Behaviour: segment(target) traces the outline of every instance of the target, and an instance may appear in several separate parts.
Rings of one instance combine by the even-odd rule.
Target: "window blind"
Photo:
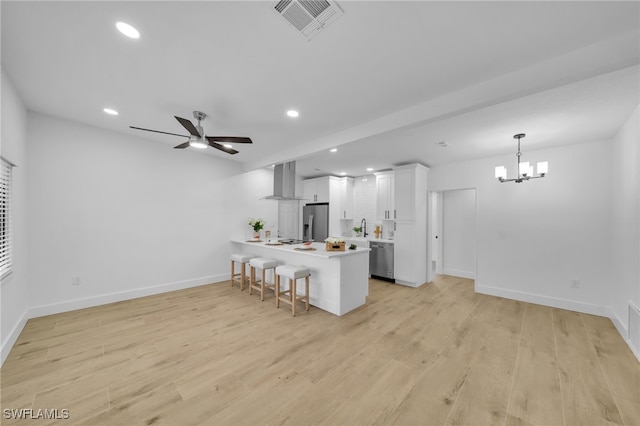
[[[12,271],[12,220],[11,213],[12,183],[12,172],[13,164],[7,161],[3,158],[0,158],[0,250],[0,277],[4,277]]]

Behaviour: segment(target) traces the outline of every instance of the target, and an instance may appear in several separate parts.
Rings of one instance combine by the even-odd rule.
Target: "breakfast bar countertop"
[[[231,243],[241,244],[253,247],[263,247],[284,252],[293,252],[299,254],[303,254],[316,257],[329,258],[341,257],[355,255],[370,251],[369,248],[358,247],[354,250],[349,250],[348,245],[344,251],[326,251],[326,247],[325,243],[314,242],[309,246],[302,244],[276,244],[275,241],[272,243],[266,241],[244,240],[232,240]],[[309,250],[305,247],[309,247],[316,250]]]

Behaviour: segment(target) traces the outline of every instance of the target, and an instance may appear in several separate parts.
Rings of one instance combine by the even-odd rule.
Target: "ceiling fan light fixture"
[[[207,136],[200,122],[206,118],[206,113],[198,111],[193,111],[194,118],[198,121],[196,126],[191,121],[181,117],[173,116],[189,133],[189,135],[185,135],[155,130],[132,126],[128,126],[134,129],[188,138],[188,140],[174,147],[174,149],[184,149],[190,147],[201,149],[211,147],[219,150],[231,155],[237,154],[239,152],[231,147],[230,143],[249,144],[253,143],[251,139],[247,137],[233,136]]]
[[[199,139],[191,138],[189,142],[189,146],[195,148],[203,149],[207,147],[209,145],[202,140],[203,139]]]

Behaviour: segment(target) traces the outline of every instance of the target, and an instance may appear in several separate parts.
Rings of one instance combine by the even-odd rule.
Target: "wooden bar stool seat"
[[[264,293],[266,288],[275,290],[275,270],[279,262],[274,259],[257,257],[250,260],[250,275],[249,294],[251,295],[253,289],[260,291],[261,301],[264,301]],[[272,269],[274,273],[273,277],[274,283],[268,283],[266,280],[266,271]],[[261,279],[256,279],[256,269],[261,269]]]
[[[249,254],[235,253],[237,254],[231,254],[231,286],[233,287],[234,283],[239,283],[240,289],[242,292],[244,289],[245,282],[248,284],[249,277],[246,274],[246,266],[252,258],[255,258],[256,256]],[[236,273],[235,268],[236,263],[240,264],[241,271]]]
[[[282,265],[277,267],[275,271],[276,275],[276,283],[275,287],[276,297],[276,306],[278,309],[281,301],[290,305],[291,305],[292,315],[296,316],[296,305],[297,301],[304,301],[306,310],[309,311],[309,292],[310,270],[307,268],[301,266],[291,265]],[[300,296],[297,295],[297,280],[305,277],[305,291],[304,295]],[[281,277],[288,278],[289,280],[289,289],[284,291],[281,290]]]

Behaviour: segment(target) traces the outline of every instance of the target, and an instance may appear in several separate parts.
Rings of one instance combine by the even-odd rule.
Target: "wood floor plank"
[[[623,419],[624,425],[640,425],[640,368],[630,369],[627,367],[637,361],[630,349],[618,336],[614,325],[607,319],[590,315],[581,315],[587,330],[607,382]]]
[[[434,361],[428,365],[425,371],[407,396],[392,415],[388,422],[377,422],[403,425],[420,424],[444,424],[450,413],[461,389],[467,378],[485,342],[487,333],[491,330],[490,326],[496,312],[499,308],[502,299],[485,297],[479,300],[475,310],[471,313],[455,332],[451,334]]]
[[[534,424],[549,425],[564,425],[564,415],[562,407],[562,396],[553,330],[552,309],[536,305],[526,305],[522,334],[508,408],[506,425]]]
[[[452,411],[447,419],[446,424],[456,425],[467,424],[504,424],[507,414],[508,399],[511,385],[511,380],[519,347],[524,306],[521,302],[505,300],[501,303],[501,309],[496,314],[492,323],[492,330],[487,335],[484,345],[480,348],[477,360],[474,363],[455,401]]]
[[[36,394],[33,409],[50,409],[53,407],[59,407],[68,411],[70,423],[75,423],[108,410],[109,406],[108,389],[104,388],[91,392],[89,392],[81,387],[72,384],[70,385],[64,385],[47,391]],[[55,424],[55,421],[42,424]]]
[[[614,398],[610,391],[585,326],[580,313],[561,310],[553,310],[553,316],[559,366],[561,387],[566,425],[591,424],[624,425],[623,421]]]

